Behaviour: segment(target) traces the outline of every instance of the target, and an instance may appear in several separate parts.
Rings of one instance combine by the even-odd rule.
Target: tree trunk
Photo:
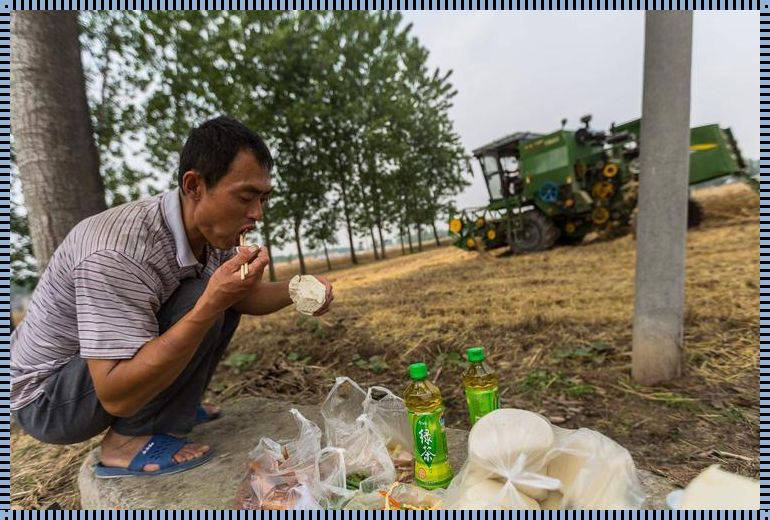
[[[332,269],[332,264],[331,264],[328,252],[327,246],[325,240],[323,243],[324,252],[327,265],[327,268],[330,272]]]
[[[404,239],[403,225],[400,221],[399,224],[399,235],[402,253],[402,256],[406,254]]]
[[[382,259],[386,259],[385,244],[383,237],[382,228],[381,222],[378,222],[377,226],[379,238],[380,246],[380,255]]]
[[[303,275],[307,274],[301,243],[300,230],[301,221],[295,218],[294,221],[294,232],[295,242],[297,249],[298,257],[300,268],[300,274]]]
[[[437,248],[438,247],[440,247],[440,242],[435,224],[435,222],[432,222],[431,224],[435,240]]]
[[[99,161],[87,102],[80,50],[77,12],[56,12],[14,11],[11,16],[11,119],[17,164],[28,214],[30,233],[34,253],[42,274],[56,248],[79,221],[106,209],[104,184],[99,173]]]
[[[370,233],[374,254],[374,256],[375,260],[379,260],[379,257],[378,248],[374,233],[374,230],[372,226],[370,226]]]
[[[269,280],[273,282],[277,281],[274,263],[272,253],[272,246],[270,222],[268,217],[268,213],[265,211],[263,214],[262,228],[262,232],[264,236],[265,244],[264,244],[267,249],[269,257],[269,263],[268,267],[269,271]]]
[[[409,248],[409,253],[412,254],[414,253],[413,242],[412,243],[411,231],[410,226],[407,224],[405,228],[406,230]]]
[[[352,264],[356,265],[358,264],[358,260],[356,256],[353,237],[350,213],[347,202],[347,196],[345,182],[341,180],[340,184],[342,201],[343,203],[343,211],[345,219],[350,250],[351,260]]]
[[[422,239],[421,235],[422,231],[421,226],[418,222],[417,227],[418,251],[422,253]]]
[[[380,259],[386,259],[385,244],[383,239],[382,226],[382,213],[380,201],[380,191],[377,181],[376,166],[376,162],[371,155],[368,162],[368,167],[371,174],[372,188],[372,194],[371,199],[374,207],[375,221],[378,231],[380,246]]]

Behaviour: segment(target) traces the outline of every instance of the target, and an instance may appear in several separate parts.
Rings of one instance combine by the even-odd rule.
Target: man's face
[[[195,226],[209,244],[220,249],[227,249],[239,245],[240,232],[253,230],[256,222],[262,220],[265,206],[272,188],[271,180],[268,170],[258,162],[251,151],[243,150],[234,158],[227,173],[214,187],[206,188],[204,183],[201,187],[201,195],[195,208],[194,217]]]

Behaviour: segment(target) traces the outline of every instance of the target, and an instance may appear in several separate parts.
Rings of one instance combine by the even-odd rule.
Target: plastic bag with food
[[[558,489],[561,482],[545,475],[545,459],[553,443],[553,433],[550,423],[540,415],[523,410],[513,409],[499,409],[488,414],[478,420],[471,430],[468,440],[468,459],[448,488],[444,509],[541,509],[538,501],[547,499],[549,491]]]
[[[396,478],[395,467],[388,451],[384,435],[378,429],[373,418],[363,412],[368,393],[347,377],[339,377],[320,409],[324,419],[327,445],[344,449],[344,456],[348,489],[359,489],[364,492],[370,492],[392,483]],[[384,421],[388,415],[384,408],[369,406],[371,412],[377,411],[378,422]]]
[[[363,510],[426,510],[439,509],[443,502],[445,490],[439,489],[429,491],[412,484],[399,482],[395,482],[386,488],[367,493],[361,492],[356,493],[350,501],[343,508],[350,510],[356,509]]]
[[[345,467],[341,453],[333,448],[321,449],[321,431],[313,422],[307,419],[296,408],[291,411],[297,424],[298,432],[296,438],[277,442],[264,436],[249,454],[248,471],[242,482],[237,495],[236,502],[237,507],[243,509],[282,510],[301,508],[316,509],[340,502],[348,498],[345,489]]]
[[[414,478],[414,460],[413,449],[414,441],[405,402],[385,387],[374,386],[369,388],[363,404],[363,413],[371,420],[375,430],[383,439],[396,471],[396,481],[407,483],[412,482]]]
[[[560,481],[559,491],[563,497],[552,497],[552,505],[561,509],[635,509],[641,507],[645,499],[643,489],[637,475],[633,459],[627,450],[608,437],[596,431],[588,429],[569,430],[553,427],[555,436],[554,445],[547,457],[547,475]]]

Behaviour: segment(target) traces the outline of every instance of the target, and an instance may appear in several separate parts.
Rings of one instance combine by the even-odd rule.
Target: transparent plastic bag
[[[445,509],[540,509],[538,500],[547,498],[549,491],[558,489],[561,482],[545,475],[545,458],[554,441],[550,423],[540,415],[523,410],[511,409],[500,409],[484,416],[473,427],[469,435],[469,448],[468,459],[447,489]]]
[[[560,481],[561,509],[639,509],[644,502],[645,495],[637,474],[634,462],[629,452],[610,438],[590,429],[567,430],[553,426],[555,435],[554,445],[547,457],[547,474]]]
[[[445,490],[441,489],[433,490],[426,490],[412,484],[396,482],[386,488],[367,493],[357,492],[349,502],[345,505],[344,509],[349,510],[424,510],[439,509],[443,502]]]
[[[243,480],[236,499],[237,506],[242,509],[282,510],[293,509],[319,509],[323,506],[333,505],[349,498],[345,486],[345,466],[341,451],[333,448],[321,449],[321,431],[313,422],[307,419],[295,408],[291,412],[297,424],[298,432],[296,438],[277,442],[266,437],[261,438],[257,445],[249,454],[248,471]]]
[[[348,486],[359,489],[363,492],[371,492],[392,483],[396,477],[395,467],[388,451],[384,435],[377,427],[372,417],[364,413],[364,406],[368,393],[347,377],[338,377],[321,408],[321,412],[324,419],[327,445],[343,449]],[[389,408],[368,404],[370,412],[375,414],[379,423],[385,422],[390,413]]]
[[[414,441],[404,400],[394,394],[386,388],[378,386],[374,386],[369,388],[363,404],[363,414],[370,419],[376,432],[382,437],[396,472],[395,481],[407,483],[412,482],[414,478]]]

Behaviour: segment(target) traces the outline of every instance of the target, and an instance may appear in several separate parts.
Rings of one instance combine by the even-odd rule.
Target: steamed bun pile
[[[499,409],[481,418],[471,430],[468,441],[468,460],[448,488],[445,504],[446,509],[627,509],[640,507],[644,499],[633,462],[627,450],[605,436],[589,429],[569,430],[556,427],[539,414],[520,409]]]

